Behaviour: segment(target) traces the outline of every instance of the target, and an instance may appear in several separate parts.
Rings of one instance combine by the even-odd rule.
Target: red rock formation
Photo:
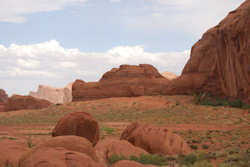
[[[121,136],[121,139],[129,141],[130,143],[147,151],[152,154],[176,155],[181,154],[186,154],[190,152],[191,152],[191,150],[187,143],[179,136],[173,133],[167,129],[163,127],[158,127],[145,124],[141,124],[137,122],[130,124],[123,132]]]
[[[66,136],[71,135],[80,136],[85,138],[89,140],[95,146],[99,139],[99,127],[98,123],[89,113],[81,112],[73,112],[75,113],[70,113],[66,115],[58,121],[58,122],[52,133],[52,136]]]
[[[102,98],[117,97],[128,97],[150,95],[155,94],[159,94],[163,93],[166,87],[169,82],[169,80],[165,78],[151,65],[147,65],[142,65],[137,66],[131,65],[121,65],[120,68],[114,68],[103,75],[99,82],[93,82],[87,83],[83,81],[77,80],[73,83],[72,91],[73,101],[78,101],[98,99]]]
[[[207,31],[199,41],[192,47],[191,56],[182,73],[181,77],[171,82],[169,92],[173,94],[178,93],[201,92],[208,92],[213,95],[218,96],[224,96],[241,99],[249,102],[250,90],[250,33],[250,1],[246,0],[239,8],[229,13],[229,15],[216,26]]]
[[[2,89],[0,89],[0,103],[3,103],[7,101],[8,100],[8,96],[4,90]]]
[[[19,162],[19,166],[17,167],[107,167],[103,164],[100,164],[91,159],[89,156],[83,153],[68,150],[61,147],[54,148],[50,147],[39,147],[39,149],[32,150],[31,154],[27,154],[22,157]]]
[[[87,155],[95,161],[97,162],[98,160],[96,153],[93,147],[91,142],[85,138],[77,136],[57,136],[59,137],[54,137],[39,145],[39,146],[35,148],[38,149],[42,147],[47,147],[56,148],[60,147],[65,149],[68,150],[83,153]]]
[[[29,148],[27,146],[27,141],[17,140],[1,139],[0,142],[0,167],[13,166],[17,167],[18,166],[18,162],[22,155],[28,152],[29,150]]]
[[[125,140],[106,139],[101,141],[95,146],[95,148],[96,152],[101,162],[106,163],[108,159],[115,155],[121,156],[129,158],[132,156],[134,156],[138,157],[142,154],[147,155],[145,154],[149,154],[146,151],[138,147],[133,146],[132,144]]]
[[[8,111],[13,111],[27,109],[39,109],[46,108],[52,104],[48,101],[47,100],[37,99],[33,97],[29,96],[27,96],[13,95],[13,96],[9,98],[7,102],[5,104],[5,110]]]
[[[82,137],[74,136],[61,136],[50,139],[44,143],[35,147],[31,150],[22,156],[19,161],[19,167],[46,167],[102,167],[106,167],[106,165],[99,163],[94,149],[91,143],[86,139]]]

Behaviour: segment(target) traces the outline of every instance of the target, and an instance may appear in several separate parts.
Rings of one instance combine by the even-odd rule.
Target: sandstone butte
[[[140,66],[132,65],[121,65],[120,68],[114,68],[103,75],[99,82],[91,82],[87,83],[80,80],[76,80],[73,84],[72,89],[72,93],[73,101],[79,101],[99,99],[103,98],[116,97],[128,97],[149,95],[160,94],[165,90],[169,82],[169,80],[164,77],[151,65],[143,64],[138,65]]]
[[[37,99],[33,97],[29,96],[28,96],[15,95],[11,96],[5,104],[5,111],[13,111],[25,109],[39,109],[46,108],[52,104],[49,101],[41,99]]]
[[[250,103],[250,30],[250,0],[246,0],[239,8],[229,13],[227,17],[221,21],[218,25],[208,30],[196,44],[192,48],[190,58],[184,68],[180,77],[170,82],[167,93],[171,94],[188,94],[196,92],[208,92],[213,95],[218,96],[226,96],[226,97],[244,100],[245,102]]]
[[[0,103],[3,103],[7,101],[8,100],[8,96],[4,90],[2,89],[0,89]]]
[[[8,99],[8,95],[6,93],[3,89],[0,89],[0,112],[4,112],[5,110],[5,103]]]
[[[39,85],[37,92],[30,92],[29,95],[33,97],[50,101],[51,103],[58,104],[62,104],[67,103],[72,101],[72,83],[70,83],[64,88],[54,88],[49,86],[43,85]]]

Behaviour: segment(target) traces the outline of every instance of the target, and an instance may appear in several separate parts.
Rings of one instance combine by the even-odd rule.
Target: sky
[[[191,48],[202,36],[208,29],[216,25],[231,11],[237,8],[245,0],[211,0],[207,1],[199,0],[0,0],[0,88],[4,89],[9,95],[16,94],[25,95],[37,89],[39,84],[48,85],[55,87],[63,87],[77,79],[81,79],[85,81],[98,81],[104,73],[122,64],[130,64],[134,65],[143,64],[152,64],[161,72],[168,71],[180,75],[183,68],[189,58]]]

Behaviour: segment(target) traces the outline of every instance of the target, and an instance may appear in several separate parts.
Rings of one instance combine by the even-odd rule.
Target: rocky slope
[[[102,77],[99,82],[93,82],[87,83],[83,81],[79,80],[75,81],[72,87],[72,91],[73,101],[80,101],[97,99],[113,97],[129,97],[149,95],[157,94],[161,94],[166,88],[169,82],[169,80],[165,78],[151,65],[142,64],[138,66],[132,65],[121,65],[120,68],[114,68],[110,71],[106,72]]]
[[[239,8],[229,13],[229,15],[216,26],[208,30],[198,42],[192,47],[191,56],[184,69],[181,76],[172,82],[169,89],[169,93],[175,94],[178,93],[203,92],[208,92],[216,96],[225,96],[244,100],[250,102],[250,55],[249,57],[250,49],[250,1],[246,0]]]
[[[37,99],[33,97],[29,96],[28,96],[12,95],[5,104],[5,111],[13,111],[25,109],[39,109],[46,108],[52,104],[48,101],[47,100]]]

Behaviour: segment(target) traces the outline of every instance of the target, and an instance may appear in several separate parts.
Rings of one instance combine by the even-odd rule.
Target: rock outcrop
[[[67,103],[72,101],[72,83],[70,83],[64,88],[55,88],[48,86],[43,85],[39,85],[38,91],[36,92],[30,92],[29,95],[36,98],[43,99],[50,101],[51,103],[58,104],[62,104]]]
[[[98,123],[89,113],[83,112],[74,112],[66,115],[58,121],[57,125],[56,126],[53,130],[52,135],[53,137],[60,136],[64,136],[73,135],[83,137],[87,139],[94,145],[99,141],[99,127]]]
[[[109,139],[105,139],[101,141],[95,146],[95,148],[96,152],[101,162],[106,163],[108,159],[112,157],[113,155],[122,156],[128,158],[132,157],[130,156],[134,156],[138,157],[142,154],[147,155],[145,154],[149,154],[146,151],[138,147],[133,146],[132,144],[125,140]]]
[[[0,103],[3,103],[7,101],[8,100],[8,96],[4,90],[2,89],[0,89]]]
[[[123,161],[120,161],[111,166],[112,167],[157,167],[154,165],[144,165],[134,161],[125,160],[121,160]]]
[[[15,95],[11,96],[5,104],[5,111],[13,111],[27,109],[41,109],[46,108],[52,104],[48,101],[47,100],[37,99],[33,97],[29,96],[28,96]]]
[[[167,86],[169,82],[169,80],[165,78],[151,65],[142,64],[138,66],[132,65],[121,65],[120,68],[114,68],[110,71],[106,72],[102,77],[99,82],[91,82],[87,83],[83,81],[79,80],[75,81],[72,87],[72,91],[73,101],[79,101],[99,99],[103,98],[116,97],[129,97],[150,95],[163,93]]]
[[[179,136],[173,133],[167,129],[163,127],[158,127],[150,125],[138,123],[139,122],[136,122],[131,124],[122,132],[121,139],[129,141],[133,145],[141,148],[152,154],[177,155],[190,153],[192,151],[191,150],[187,143]]]
[[[250,103],[250,37],[250,1],[246,0],[239,8],[229,13],[229,15],[216,26],[208,30],[198,42],[192,47],[191,56],[184,68],[181,77],[171,82],[168,92],[174,94],[179,93],[208,92],[215,96],[223,96],[240,99]]]
[[[177,78],[179,76],[175,74],[170,72],[164,72],[162,73],[161,74],[161,75],[169,80],[172,80]]]
[[[67,150],[83,153],[87,155],[95,161],[98,162],[98,159],[95,151],[90,141],[83,137],[75,136],[56,136],[58,137],[54,137],[39,145],[36,149],[38,149],[42,147],[48,147],[55,148],[59,147],[63,148]]]
[[[0,142],[0,167],[4,167],[11,166],[16,167],[18,166],[18,162],[22,155],[28,152],[29,150],[28,146],[27,148],[27,141],[17,140],[1,139]]]

